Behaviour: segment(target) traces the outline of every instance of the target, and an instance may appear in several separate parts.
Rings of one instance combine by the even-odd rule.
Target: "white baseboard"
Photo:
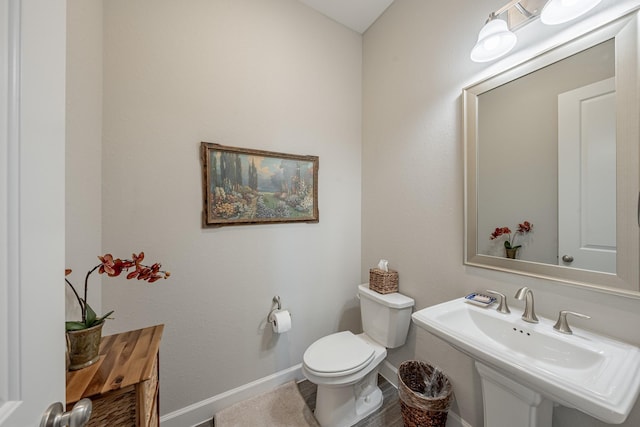
[[[380,366],[379,370],[379,374],[383,377],[397,389],[398,387],[398,377],[397,368],[386,359],[385,359]]]
[[[214,414],[220,410],[247,399],[268,391],[293,380],[297,382],[304,380],[305,378],[302,372],[302,365],[298,364],[292,367],[225,392],[162,416],[160,420],[161,427],[183,427],[188,426],[195,427],[212,419]],[[379,372],[386,380],[397,388],[398,386],[397,368],[385,359],[380,367]],[[449,411],[447,422],[447,427],[473,427],[456,413]]]
[[[472,427],[472,425],[467,422],[463,419],[456,413],[451,411],[449,411],[447,418],[447,427]]]
[[[220,410],[239,402],[250,398],[273,389],[288,382],[293,380],[297,382],[305,378],[302,372],[302,366],[299,364],[290,368],[241,386],[170,413],[163,415],[160,419],[160,423],[161,427],[174,427],[197,426],[212,419],[214,414]]]

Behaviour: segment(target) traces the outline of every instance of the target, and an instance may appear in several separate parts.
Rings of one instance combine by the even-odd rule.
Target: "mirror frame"
[[[464,264],[484,268],[561,282],[567,284],[640,299],[640,106],[638,102],[640,91],[640,54],[637,40],[640,35],[638,11],[626,15],[561,45],[539,54],[515,66],[463,89],[465,150],[464,154],[465,172],[465,229]],[[478,141],[478,96],[483,93],[612,38],[615,39],[616,99],[616,247],[616,274],[584,270],[564,266],[496,257],[478,253],[477,205]]]

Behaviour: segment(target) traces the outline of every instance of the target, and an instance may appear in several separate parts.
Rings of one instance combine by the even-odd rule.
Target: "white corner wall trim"
[[[278,386],[293,380],[297,382],[305,378],[302,372],[302,365],[300,364],[225,392],[193,404],[173,412],[161,416],[160,421],[161,427],[181,427],[190,426],[194,427],[204,422],[211,420],[214,414],[219,411],[234,404],[268,391]]]
[[[460,417],[457,413],[450,411],[449,411],[447,419],[447,427],[473,427],[473,426]]]

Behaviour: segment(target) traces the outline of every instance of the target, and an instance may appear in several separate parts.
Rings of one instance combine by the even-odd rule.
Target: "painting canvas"
[[[204,205],[203,224],[209,227],[269,223],[304,222],[318,222],[318,166],[319,160],[317,156],[303,156],[231,147],[205,142],[201,142],[201,156],[203,173]]]

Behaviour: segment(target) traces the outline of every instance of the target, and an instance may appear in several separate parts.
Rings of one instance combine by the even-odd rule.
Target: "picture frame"
[[[298,155],[227,146],[208,142],[201,142],[200,150],[203,182],[203,227],[210,227],[301,222],[312,223],[319,223],[318,192],[318,176],[319,160],[318,156]]]

